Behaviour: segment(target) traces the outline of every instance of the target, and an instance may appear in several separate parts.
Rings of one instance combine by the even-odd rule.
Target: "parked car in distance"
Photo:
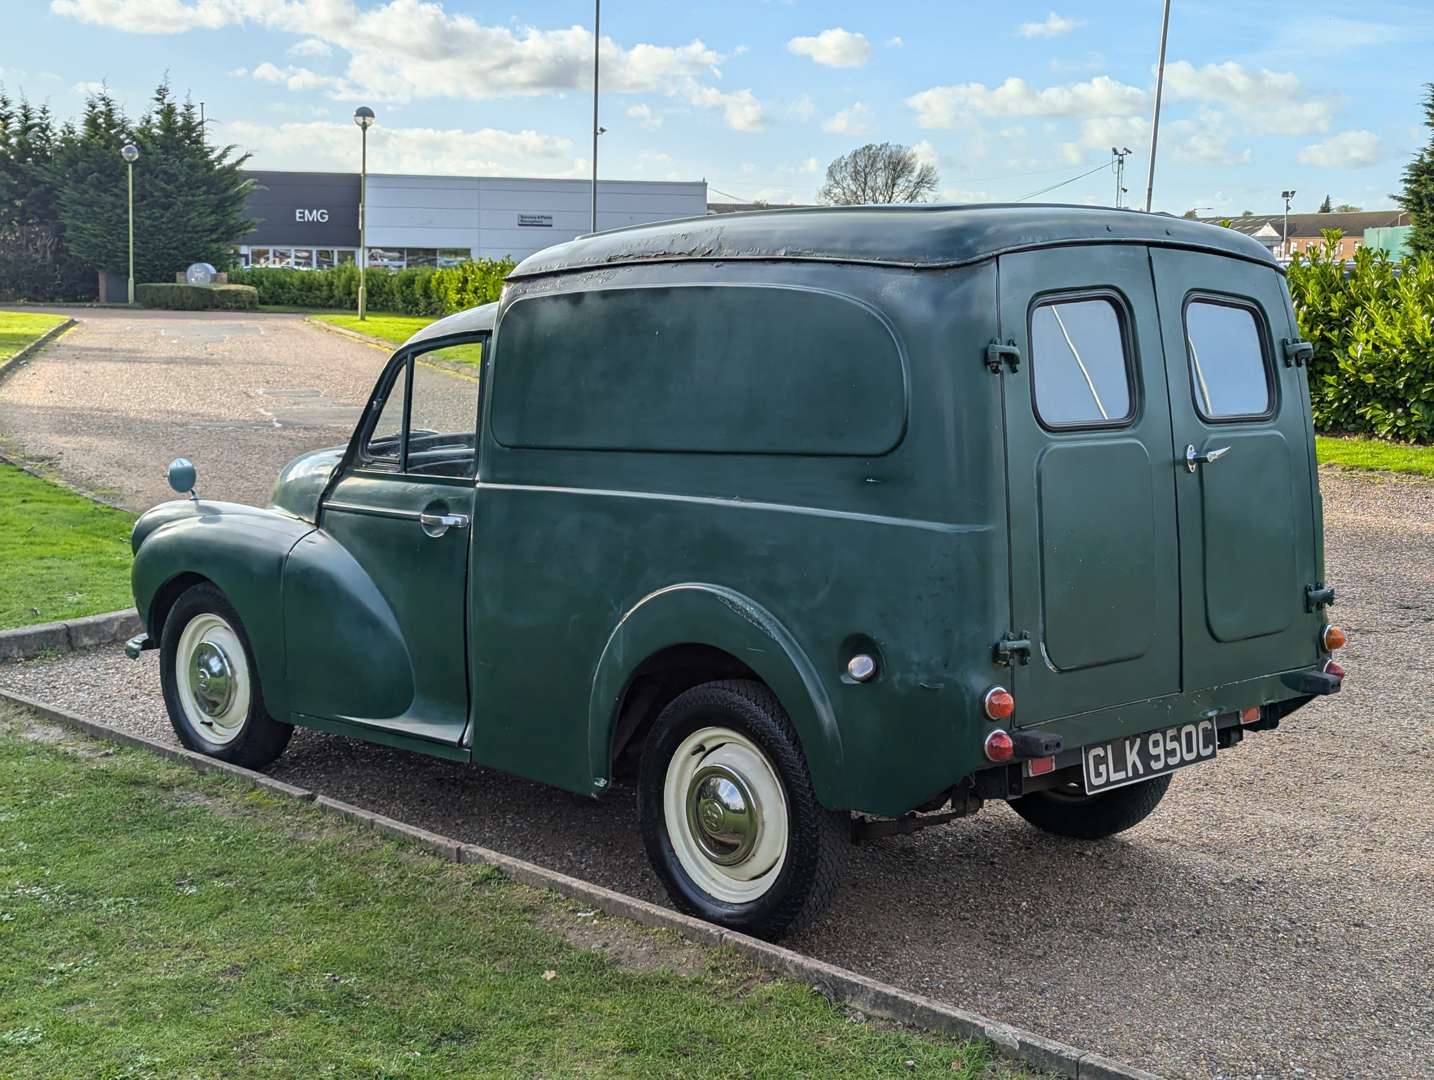
[[[808,923],[834,894],[848,843],[935,824],[1002,799],[1040,830],[1094,841],[1132,827],[1156,808],[1177,768],[1207,761],[1341,685],[1323,547],[1305,359],[1282,273],[1259,243],[1218,227],[1130,211],[1024,206],[819,208],[664,223],[600,234],[534,254],[514,270],[500,302],[434,322],[393,354],[348,445],[305,455],[287,466],[266,509],[193,498],[156,506],[134,528],[134,593],[146,630],[129,649],[159,648],[166,706],[186,747],[253,768],[273,761],[297,724],[493,768],[594,797],[635,782],[643,843],[677,907],[741,931],[775,938]]]

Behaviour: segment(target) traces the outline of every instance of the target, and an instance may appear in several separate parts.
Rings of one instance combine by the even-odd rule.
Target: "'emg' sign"
[[[325,209],[315,209],[297,208],[294,212],[296,222],[302,223],[311,222],[327,223],[329,219],[329,211]]]

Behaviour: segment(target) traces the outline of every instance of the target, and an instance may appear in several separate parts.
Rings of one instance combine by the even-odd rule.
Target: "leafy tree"
[[[129,140],[140,150],[134,169],[135,276],[138,282],[166,282],[192,262],[205,261],[223,267],[232,262],[232,246],[254,226],[244,215],[244,202],[251,183],[239,174],[248,155],[234,156],[234,146],[209,147],[193,102],[176,103],[166,83],[156,89],[148,113],[132,125],[106,91],[89,97],[79,128],[66,128],[58,157],[59,214],[74,252],[96,269],[125,274],[128,264],[128,216],[125,164],[118,151]]]
[[[1330,195],[1327,193],[1320,205],[1317,212],[1322,214],[1332,212],[1331,199]]]
[[[1356,205],[1345,203],[1341,203],[1334,207],[1334,212],[1347,213],[1359,212],[1362,208]]]
[[[820,202],[837,205],[912,203],[926,201],[935,193],[939,180],[935,166],[919,161],[914,149],[891,143],[871,143],[858,148],[834,160],[828,167],[824,184],[818,196]]]
[[[1401,208],[1409,213],[1412,230],[1410,241],[1411,255],[1434,253],[1434,82],[1425,85],[1426,94],[1424,103],[1425,123],[1431,132],[1430,141],[1403,171],[1403,193],[1394,197]]]

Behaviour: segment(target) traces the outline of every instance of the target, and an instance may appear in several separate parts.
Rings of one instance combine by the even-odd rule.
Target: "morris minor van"
[[[1001,799],[1046,832],[1097,841],[1141,822],[1168,792],[1173,771],[1217,758],[1342,684],[1323,551],[1306,359],[1281,270],[1259,244],[1233,231],[1158,215],[1071,206],[818,208],[678,221],[600,234],[542,251],[516,267],[499,302],[434,322],[392,355],[348,444],[291,462],[265,509],[193,498],[156,506],[134,528],[134,594],[146,630],[128,649],[158,649],[165,701],[179,739],[193,750],[254,768],[275,760],[296,724],[484,766],[598,798],[635,785],[643,844],[677,908],[740,930],[775,938],[811,920],[835,892],[848,844],[936,824]],[[193,489],[192,471],[178,465],[176,487]]]

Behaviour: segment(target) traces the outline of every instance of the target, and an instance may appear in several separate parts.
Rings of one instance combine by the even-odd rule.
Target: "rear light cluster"
[[[1324,666],[1324,672],[1341,680],[1345,678],[1346,673],[1344,668],[1339,664],[1333,660],[1329,660]]]
[[[993,720],[1001,720],[1006,719],[1013,715],[1015,708],[1014,696],[1007,690],[999,685],[990,689],[986,694],[984,700],[984,709],[987,716]]]
[[[1332,652],[1344,646],[1347,642],[1347,637],[1345,633],[1340,627],[1333,625],[1326,625],[1321,632],[1321,643],[1326,652]]]
[[[1013,738],[1003,730],[997,730],[990,733],[986,738],[984,746],[986,756],[991,762],[1002,763],[1011,761],[1014,756],[1015,748]]]

